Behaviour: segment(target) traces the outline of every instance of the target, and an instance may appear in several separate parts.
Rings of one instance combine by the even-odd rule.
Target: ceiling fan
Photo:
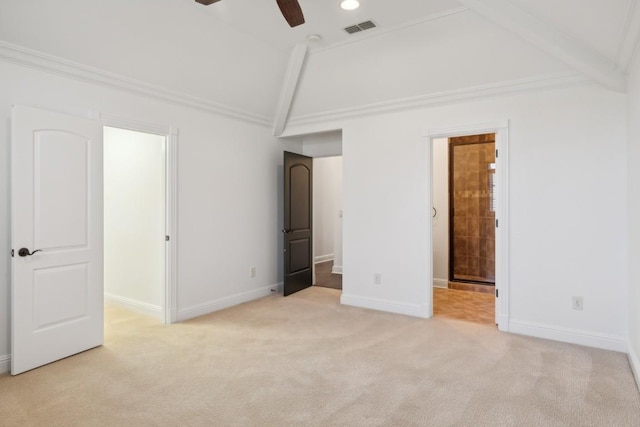
[[[297,0],[276,0],[279,7],[286,21],[289,23],[290,27],[294,27],[306,23],[300,6]],[[194,0],[198,3],[205,5],[210,5],[221,0]]]

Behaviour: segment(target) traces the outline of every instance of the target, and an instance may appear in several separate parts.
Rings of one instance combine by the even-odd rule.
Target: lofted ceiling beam
[[[624,25],[622,39],[619,48],[617,63],[618,63],[621,70],[626,71],[634,57],[640,49],[640,0],[631,0],[626,21]]]
[[[614,62],[572,37],[546,22],[541,20],[506,0],[459,0],[459,2],[471,10],[483,16],[511,32],[519,36],[597,82],[610,89],[619,92],[626,92],[626,76],[618,68]]]
[[[294,47],[290,57],[289,62],[276,112],[274,124],[274,136],[281,136],[286,125],[298,83],[300,79],[302,68],[308,52],[308,45],[305,43],[299,43]]]

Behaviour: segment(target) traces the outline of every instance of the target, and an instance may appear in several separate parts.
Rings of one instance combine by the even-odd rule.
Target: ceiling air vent
[[[352,34],[356,33],[376,27],[376,25],[371,21],[366,21],[361,23],[344,28],[347,33]]]
[[[376,26],[372,21],[367,21],[357,25],[363,30],[367,30],[373,28],[377,27]]]

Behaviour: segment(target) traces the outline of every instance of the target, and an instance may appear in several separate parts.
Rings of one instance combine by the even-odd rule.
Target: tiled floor
[[[493,293],[484,293],[450,289],[434,288],[434,316],[438,316],[490,325],[495,325],[495,301]],[[326,287],[337,289],[342,289],[342,275],[331,273],[333,262],[332,261],[316,264],[316,282],[315,286]]]
[[[495,292],[495,286],[486,284],[472,283],[449,281],[448,285],[449,289],[453,289],[466,291],[479,292],[494,294]]]
[[[434,306],[434,316],[438,316],[490,325],[495,325],[495,299],[493,294],[466,291],[440,288],[433,288]]]

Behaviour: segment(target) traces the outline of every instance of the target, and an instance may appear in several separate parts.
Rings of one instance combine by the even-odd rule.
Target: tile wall
[[[450,138],[450,193],[453,218],[452,219],[451,247],[453,264],[451,274],[452,280],[466,280],[495,283],[495,215],[492,204],[492,185],[495,168],[495,134]]]

